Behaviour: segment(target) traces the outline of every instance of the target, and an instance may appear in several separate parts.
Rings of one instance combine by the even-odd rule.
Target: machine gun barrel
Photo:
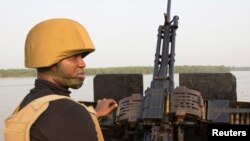
[[[154,80],[157,81],[159,81],[156,79],[166,79],[169,74],[169,76],[172,82],[173,81],[174,73],[174,64],[175,58],[174,60],[175,52],[175,42],[176,30],[178,27],[178,21],[179,17],[175,15],[172,21],[170,21],[170,16],[171,0],[168,0],[167,12],[168,13],[164,14],[165,21],[164,25],[160,25],[158,29],[157,42],[155,57],[154,65],[153,80],[150,86],[153,88],[157,87],[158,84],[154,84]],[[174,87],[173,83],[171,83],[172,87]]]
[[[178,22],[179,18],[178,16],[174,16],[173,21],[172,29],[171,42],[171,51],[170,55],[169,70],[169,74],[170,78],[169,76],[170,80],[169,79],[170,83],[170,92],[171,90],[170,94],[172,92],[175,86],[174,85],[174,70],[175,54],[175,44],[176,34],[176,30],[178,27]]]
[[[145,91],[145,95],[143,104],[142,115],[142,122],[150,126],[150,130],[144,135],[144,141],[154,140],[155,141],[168,141],[172,140],[172,131],[170,123],[169,113],[170,109],[170,97],[173,92],[174,88],[174,79],[175,45],[175,41],[176,31],[178,27],[178,23],[179,17],[175,15],[172,21],[170,21],[170,16],[171,0],[168,0],[167,11],[164,15],[165,20],[164,24],[159,26],[158,30],[157,39],[156,51],[155,55],[154,66],[153,79],[149,88]],[[159,136],[157,135],[162,134]]]
[[[170,21],[170,17],[171,13],[170,15],[171,9],[171,0],[168,0],[167,3],[167,11],[166,9],[167,17],[167,21],[169,22]]]
[[[154,65],[153,80],[160,78],[162,78],[166,77],[167,71],[166,65],[167,65],[168,58],[167,54],[168,54],[169,47],[169,43],[170,39],[168,38],[171,37],[166,35],[169,35],[169,31],[170,29],[168,25],[170,25],[170,18],[171,4],[171,0],[168,0],[167,3],[167,9],[165,14],[164,15],[165,21],[164,25],[160,25],[158,29],[157,42],[155,57]],[[152,86],[153,88],[152,84],[151,82],[151,88]]]
[[[152,79],[150,87],[145,91],[144,106],[143,111],[143,118],[146,119],[163,119],[165,115],[169,110],[169,98],[170,90],[172,91],[174,88],[174,72],[175,42],[176,30],[178,27],[178,16],[175,16],[172,21],[168,20],[170,19],[170,10],[171,0],[168,0],[167,12],[164,16],[165,20],[164,24],[159,26],[158,30],[157,39],[156,51],[155,55],[154,66],[153,79]]]

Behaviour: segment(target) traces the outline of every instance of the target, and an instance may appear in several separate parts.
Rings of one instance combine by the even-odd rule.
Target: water
[[[0,141],[3,141],[3,131],[4,119],[13,112],[14,108],[20,103],[23,97],[28,93],[31,88],[33,88],[34,84],[33,84],[35,79],[34,77],[30,77],[28,78],[1,78],[0,81],[0,135]],[[236,76],[237,80],[237,97],[238,101],[250,101],[250,71],[241,71],[237,72],[231,72]],[[71,90],[72,92],[71,96],[76,99],[78,100],[85,101],[93,101],[93,80],[94,76],[87,76],[84,82],[84,86],[78,90]],[[143,75],[143,80],[144,90],[151,85],[150,84],[150,83],[152,79],[152,75]],[[175,74],[175,86],[178,86],[178,74]]]

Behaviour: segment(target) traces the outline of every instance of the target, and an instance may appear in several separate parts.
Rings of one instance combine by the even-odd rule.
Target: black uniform
[[[50,103],[47,109],[35,122],[32,126],[30,132],[30,141],[97,141],[97,134],[95,128],[94,122],[93,122],[91,117],[87,110],[80,105],[71,100],[65,99],[61,99],[50,102]],[[47,81],[39,79],[35,79],[35,88],[31,89],[29,94],[25,97],[20,106],[20,110],[22,108],[33,100],[47,95],[54,94],[68,96],[71,92],[67,89],[59,86]]]

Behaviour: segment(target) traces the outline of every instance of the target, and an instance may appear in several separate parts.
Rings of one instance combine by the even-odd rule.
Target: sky
[[[1,0],[0,5],[0,14],[1,20],[0,25],[0,69],[24,68],[24,46],[26,35],[33,26],[39,22],[52,18],[69,18],[78,21],[88,30],[96,49],[96,51],[84,58],[88,68],[113,67],[140,66],[154,66],[154,56],[156,47],[157,33],[158,26],[164,24],[164,14],[167,10],[167,0],[21,0]],[[184,65],[218,65],[242,67],[249,66],[250,58],[250,22],[250,0],[172,0],[171,9],[171,18],[176,15],[179,16],[179,27],[176,32],[176,46],[175,66]]]

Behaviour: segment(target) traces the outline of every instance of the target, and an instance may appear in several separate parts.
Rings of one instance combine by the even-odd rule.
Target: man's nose
[[[86,66],[85,62],[82,57],[78,57],[77,61],[78,60],[78,62],[77,62],[79,67],[85,68]]]

